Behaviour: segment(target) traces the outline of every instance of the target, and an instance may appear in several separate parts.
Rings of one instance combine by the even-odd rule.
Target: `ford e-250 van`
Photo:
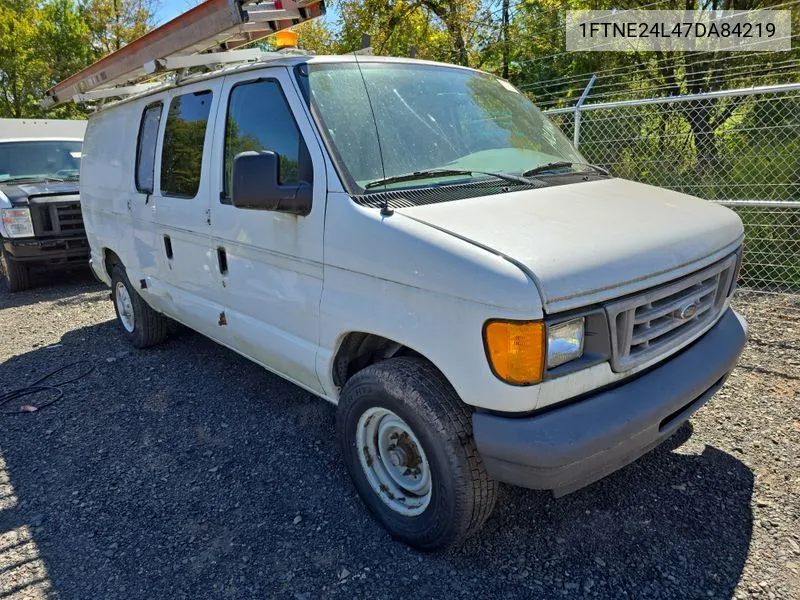
[[[726,208],[685,195],[613,177],[587,162],[551,122],[508,82],[476,70],[415,60],[344,56],[278,58],[195,75],[102,108],[90,118],[81,169],[81,192],[94,272],[109,285],[121,328],[136,348],[164,341],[172,318],[338,406],[337,428],[346,467],[366,505],[393,536],[419,548],[432,549],[457,543],[478,529],[493,509],[498,481],[566,494],[621,468],[669,437],[724,384],[746,342],[746,323],[730,307],[742,251],[743,229],[739,218]]]

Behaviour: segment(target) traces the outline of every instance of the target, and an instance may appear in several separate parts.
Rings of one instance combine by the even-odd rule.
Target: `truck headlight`
[[[584,348],[585,330],[584,317],[553,325],[548,327],[547,336],[547,367],[552,368],[558,366],[582,356]]]
[[[584,348],[585,326],[584,317],[548,326],[543,321],[517,321],[491,320],[485,324],[483,333],[485,350],[493,372],[499,379],[514,385],[529,385],[537,383],[543,379],[545,367],[553,368],[582,356]]]
[[[30,237],[34,235],[33,225],[31,219],[29,208],[11,208],[9,209],[0,209],[0,213],[7,237],[13,238],[22,237]]]

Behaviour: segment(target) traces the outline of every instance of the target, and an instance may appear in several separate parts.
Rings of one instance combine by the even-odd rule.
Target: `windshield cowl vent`
[[[493,180],[447,185],[440,185],[400,190],[372,191],[366,194],[352,195],[353,201],[360,205],[373,208],[382,208],[388,201],[388,205],[393,208],[411,207],[466,199],[517,191],[532,190],[542,186],[537,184],[525,185],[512,184]]]

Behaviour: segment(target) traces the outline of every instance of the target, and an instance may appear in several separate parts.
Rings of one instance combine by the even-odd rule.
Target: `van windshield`
[[[37,141],[0,142],[0,183],[5,181],[40,180],[76,180],[79,176],[81,153],[81,141]]]
[[[308,63],[306,77],[299,77],[312,106],[312,112],[350,192],[363,193],[368,184],[396,176],[434,169],[501,172],[518,175],[537,166],[560,162],[581,163],[585,161],[564,135],[522,94],[508,83],[491,75],[460,68],[410,63],[369,62],[354,63]],[[486,178],[478,173],[470,175],[449,175],[410,182],[406,181],[381,186],[377,190],[436,185],[471,178]]]

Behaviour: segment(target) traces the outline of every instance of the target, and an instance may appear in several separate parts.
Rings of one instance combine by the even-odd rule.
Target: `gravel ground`
[[[95,372],[66,387],[63,400],[37,414],[0,415],[0,598],[124,599],[149,598],[570,598],[800,598],[800,303],[791,310],[776,300],[741,296],[736,305],[752,319],[752,339],[735,373],[714,400],[664,446],[595,485],[556,501],[547,494],[502,486],[498,507],[480,534],[456,551],[425,556],[392,541],[365,511],[344,471],[334,436],[334,408],[199,335],[184,330],[159,348],[136,352],[127,346],[114,320],[108,292],[84,274],[52,279],[36,290],[12,296],[0,292],[0,392],[28,383],[57,367],[82,358],[91,362]]]

